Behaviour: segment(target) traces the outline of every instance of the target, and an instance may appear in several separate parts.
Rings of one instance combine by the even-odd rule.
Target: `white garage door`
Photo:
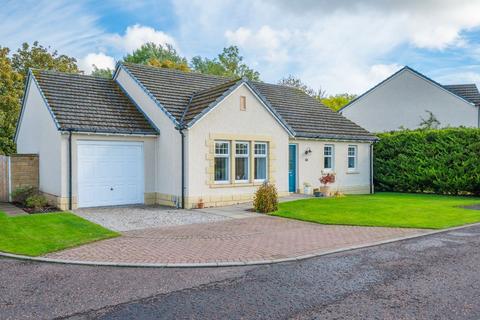
[[[143,147],[143,143],[133,142],[89,141],[77,141],[78,169],[78,207],[88,207],[133,204],[144,203],[144,170],[143,166],[144,160]]]

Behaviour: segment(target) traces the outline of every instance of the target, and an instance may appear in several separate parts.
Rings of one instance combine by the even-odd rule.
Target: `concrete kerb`
[[[300,261],[317,257],[359,249],[371,247],[406,240],[428,236],[436,234],[445,233],[452,231],[479,225],[480,227],[480,223],[476,223],[439,230],[431,230],[424,233],[373,242],[365,244],[351,246],[308,254],[299,256],[269,260],[246,261],[240,262],[218,262],[196,263],[122,263],[112,262],[90,261],[83,261],[47,258],[43,257],[33,257],[2,252],[0,250],[0,257],[12,258],[22,260],[39,262],[65,264],[92,266],[130,267],[155,268],[200,268],[223,267],[229,267],[248,266]]]

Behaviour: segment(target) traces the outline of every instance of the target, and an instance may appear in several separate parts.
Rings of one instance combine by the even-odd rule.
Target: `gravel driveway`
[[[171,226],[221,221],[231,219],[224,216],[193,210],[189,210],[173,209],[169,207],[159,206],[129,206],[127,207],[114,207],[78,209],[74,211],[76,215],[115,231],[126,231],[167,226]]]

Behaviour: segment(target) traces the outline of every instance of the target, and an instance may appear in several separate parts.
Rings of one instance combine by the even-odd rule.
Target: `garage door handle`
[[[111,191],[115,190],[113,189],[115,188],[110,188]]]

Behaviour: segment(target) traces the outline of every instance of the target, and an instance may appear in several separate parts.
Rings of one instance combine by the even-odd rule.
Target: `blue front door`
[[[290,144],[289,147],[289,192],[296,192],[297,187],[296,182],[297,162],[297,145],[293,144]]]

